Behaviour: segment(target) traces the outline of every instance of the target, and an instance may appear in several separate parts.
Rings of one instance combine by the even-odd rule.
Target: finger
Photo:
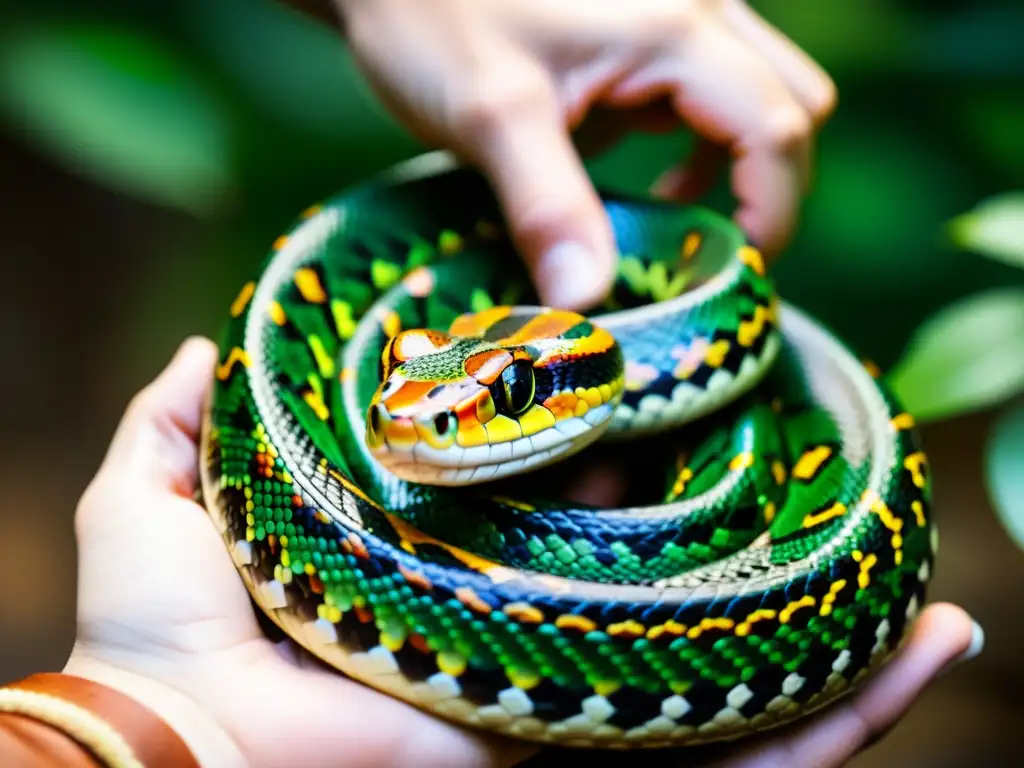
[[[194,486],[196,470],[196,444],[200,430],[202,406],[212,380],[212,371],[216,357],[216,347],[208,339],[192,338],[183,343],[169,364],[156,379],[134,397],[118,427],[99,474],[108,477],[114,474],[120,482],[142,481],[184,495],[191,495]]]
[[[934,604],[923,611],[910,633],[905,646],[877,677],[852,699],[824,712],[810,723],[766,741],[760,740],[715,766],[719,768],[772,768],[783,765],[827,767],[843,765],[893,727],[935,678],[957,661],[966,660],[980,653],[984,638],[981,628],[960,608],[947,604]]]
[[[837,91],[834,83],[825,71],[808,55],[741,0],[728,0],[723,5],[723,14],[728,24],[737,36],[748,43],[765,58],[792,92],[799,103],[807,110],[815,125],[819,126],[829,118],[834,111],[837,100]]]
[[[707,193],[713,185],[718,174],[727,162],[728,154],[725,148],[700,137],[686,162],[664,173],[654,184],[653,193],[661,198],[683,201],[693,201]]]
[[[625,96],[666,87],[672,88],[677,113],[707,140],[727,147],[733,158],[732,189],[739,206],[735,219],[768,258],[778,253],[789,239],[797,216],[809,150],[811,119],[769,64],[725,28],[706,24],[691,36],[682,52],[673,57],[659,59],[618,86]]]
[[[501,203],[511,233],[531,273],[542,303],[569,309],[586,309],[604,299],[613,281],[616,256],[610,226],[602,206],[569,135],[560,106],[546,77],[528,67],[505,62],[506,70],[501,78],[494,78],[492,83],[504,83],[503,89],[494,88],[464,106],[455,123],[457,144],[490,180]]]

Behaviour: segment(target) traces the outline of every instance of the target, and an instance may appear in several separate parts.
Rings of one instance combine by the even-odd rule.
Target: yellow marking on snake
[[[911,429],[915,426],[915,420],[911,414],[905,412],[894,416],[891,420],[891,426],[897,431],[903,431]]]
[[[722,339],[713,343],[707,348],[704,358],[704,362],[713,368],[719,368],[724,362],[730,348],[730,341]]]
[[[393,338],[399,334],[401,330],[401,319],[397,312],[393,311],[388,311],[381,320],[381,326],[384,333],[388,338]]]
[[[861,361],[863,367],[872,378],[877,379],[881,377],[883,372],[879,366],[873,361],[869,359],[865,359]]]
[[[927,456],[922,452],[915,452],[907,456],[904,461],[904,466],[911,474],[913,483],[917,488],[921,489],[925,488],[926,480],[923,470],[927,465]]]
[[[555,621],[555,626],[560,629],[571,629],[586,633],[593,631],[597,629],[597,624],[591,620],[583,616],[575,614],[562,614]]]
[[[686,261],[690,261],[696,254],[702,243],[702,235],[698,232],[689,232],[684,239],[681,251],[682,258]]]
[[[284,248],[287,243],[289,239],[287,235],[281,235],[275,239],[272,245],[272,249],[275,251],[279,251]]]
[[[689,629],[686,636],[691,640],[696,639],[704,632],[712,629],[731,630],[735,624],[733,620],[723,617],[718,618],[705,618],[697,625]]]
[[[862,500],[869,505],[870,511],[878,515],[884,526],[892,533],[891,542],[894,552],[895,563],[899,565],[902,561],[902,534],[903,520],[895,516],[885,503],[874,490],[869,489],[862,496]]]
[[[800,609],[813,607],[816,603],[815,598],[809,595],[803,595],[800,599],[791,602],[784,608],[780,611],[778,616],[780,623],[787,624],[795,613]]]
[[[313,269],[304,267],[296,270],[294,277],[294,282],[300,294],[305,301],[315,304],[321,304],[326,302],[327,296],[317,274]]]
[[[308,335],[308,342],[317,364],[320,375],[325,378],[329,378],[333,376],[335,371],[333,358],[327,352],[320,337],[315,334]]]
[[[693,471],[688,467],[683,467],[680,471],[672,490],[673,496],[679,496],[684,492],[686,485],[693,477]]]
[[[245,309],[252,297],[254,293],[256,285],[254,281],[249,281],[244,285],[235,299],[232,303],[230,309],[231,316],[236,318],[240,316]]]
[[[674,637],[679,637],[686,633],[687,626],[673,620],[667,620],[664,624],[653,627],[647,631],[647,638],[653,640],[657,639],[664,634],[668,634]]]
[[[331,310],[337,333],[342,340],[349,340],[354,333],[356,328],[356,322],[353,314],[352,305],[345,301],[336,299],[331,301]]]
[[[419,530],[399,517],[382,509],[381,511],[401,539],[401,545],[403,549],[411,554],[415,554],[415,545],[424,544],[435,546],[443,550],[472,570],[485,574],[495,569],[504,568],[501,564],[478,556],[472,553],[444,542]]]
[[[847,508],[843,503],[836,502],[829,507],[821,511],[814,513],[808,513],[805,517],[802,523],[804,528],[809,528],[834,518],[846,514]]]
[[[267,315],[274,324],[280,327],[284,325],[287,321],[287,317],[283,308],[279,302],[274,300],[268,304],[267,311]]]
[[[923,527],[926,525],[926,521],[923,504],[920,500],[914,500],[911,504],[911,508],[915,516],[918,527]]]
[[[315,390],[308,390],[303,394],[303,399],[321,421],[325,421],[329,416],[329,411],[323,401],[321,393]]]
[[[646,632],[646,628],[638,622],[632,619],[610,625],[606,629],[607,634],[613,637],[629,637],[636,638],[644,636]]]
[[[518,424],[521,428],[521,434],[524,436],[531,436],[551,427],[555,426],[556,420],[554,416],[549,410],[538,404],[534,404],[531,408],[518,417]],[[490,426],[499,418],[497,417],[486,425],[489,437],[491,434]]]
[[[491,497],[493,501],[526,512],[534,512],[536,508],[531,504],[504,496],[499,495],[495,495]]]
[[[740,321],[737,332],[737,340],[740,345],[749,348],[764,332],[766,327],[771,319],[771,313],[769,309],[763,306],[759,305],[755,307],[754,314],[750,321]]]
[[[510,617],[523,623],[538,624],[544,621],[544,614],[537,608],[527,603],[519,602],[515,602],[504,605],[503,612]]]
[[[233,347],[226,360],[218,366],[215,373],[219,381],[224,381],[228,379],[235,364],[239,363],[247,368],[251,365],[251,359],[249,353],[241,347]]]
[[[737,253],[739,260],[751,268],[754,272],[760,276],[764,276],[766,272],[763,256],[759,250],[748,245],[740,247]]]
[[[506,675],[512,685],[523,690],[528,690],[534,687],[540,683],[541,677],[535,672],[528,670],[524,670],[513,667],[506,669]]]
[[[852,554],[853,559],[860,564],[860,571],[858,575],[858,585],[860,589],[866,589],[870,583],[870,569],[877,563],[877,558],[875,554],[870,554],[865,557],[861,551],[855,549]]]
[[[742,452],[733,457],[729,463],[729,471],[739,471],[751,467],[754,462],[754,455],[750,452]]]
[[[831,585],[828,593],[823,597],[821,606],[819,612],[821,616],[828,616],[831,612],[839,592],[846,586],[847,582],[845,579],[839,579]]]
[[[802,454],[792,471],[792,478],[804,481],[810,481],[814,479],[825,463],[832,455],[833,450],[828,446],[820,445]]]
[[[459,654],[449,651],[443,651],[437,654],[436,661],[439,670],[454,677],[459,677],[465,672],[467,665],[467,660]]]
[[[735,634],[740,637],[744,637],[749,635],[752,629],[752,625],[760,621],[775,619],[777,616],[777,611],[769,609],[757,609],[748,615],[744,621],[736,625]]]

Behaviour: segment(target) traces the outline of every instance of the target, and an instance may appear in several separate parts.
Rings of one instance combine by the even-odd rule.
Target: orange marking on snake
[[[454,336],[462,336],[469,337],[482,335],[486,330],[499,321],[509,316],[510,308],[506,306],[496,306],[480,312],[463,315],[455,319],[449,327],[449,332]]]
[[[473,354],[464,362],[464,369],[467,374],[482,384],[489,385],[495,381],[509,364],[513,362],[513,354],[501,349],[492,349]]]

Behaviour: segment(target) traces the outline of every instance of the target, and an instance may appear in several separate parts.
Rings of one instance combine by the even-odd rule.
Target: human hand
[[[514,764],[532,751],[529,747],[465,731],[353,681],[327,668],[290,642],[274,643],[261,631],[246,590],[211,519],[192,498],[198,482],[198,442],[202,408],[212,379],[217,350],[208,340],[187,341],[166,370],[134,399],[120,424],[102,466],[80,502],[76,518],[79,559],[78,624],[76,642],[64,672],[115,687],[156,712],[187,741],[201,765],[221,768],[252,766],[425,766],[497,768]]]
[[[83,496],[76,518],[79,553],[78,632],[65,672],[115,687],[150,707],[180,733],[203,764],[222,768],[287,764],[369,766],[511,766],[529,756],[537,748],[456,727],[327,669],[289,641],[275,644],[261,632],[246,591],[212,522],[191,497],[197,484],[199,422],[216,358],[215,346],[203,339],[186,342],[167,369],[131,403],[98,473]],[[981,635],[964,611],[946,604],[926,608],[899,657],[857,695],[804,723],[714,753],[731,757],[730,766],[838,766],[896,723],[931,681],[964,653],[980,651]],[[604,496],[590,501],[600,503],[617,492],[614,482],[603,488],[586,481],[583,486]]]
[[[556,3],[540,0],[335,0],[355,60],[386,105],[420,140],[450,149],[483,171],[494,187],[514,238],[546,304],[586,309],[604,297],[614,276],[615,252],[611,230],[570,134],[589,115],[600,118],[604,143],[630,128],[661,130],[684,121],[703,139],[689,162],[667,172],[655,187],[661,195],[690,200],[706,189],[726,155],[732,155],[732,190],[739,204],[736,221],[769,258],[789,239],[809,176],[811,136],[832,111],[836,96],[832,81],[814,62],[740,0],[562,0]]]

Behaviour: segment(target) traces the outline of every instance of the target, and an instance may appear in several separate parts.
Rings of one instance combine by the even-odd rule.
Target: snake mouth
[[[454,486],[473,485],[536,470],[576,453],[600,438],[611,423],[613,405],[605,404],[579,417],[573,416],[559,420],[555,425],[529,436],[469,447],[454,444],[442,449],[435,448],[422,440],[412,443],[402,440],[393,440],[382,430],[376,443],[371,449],[372,455],[382,466],[402,480],[424,484]]]

